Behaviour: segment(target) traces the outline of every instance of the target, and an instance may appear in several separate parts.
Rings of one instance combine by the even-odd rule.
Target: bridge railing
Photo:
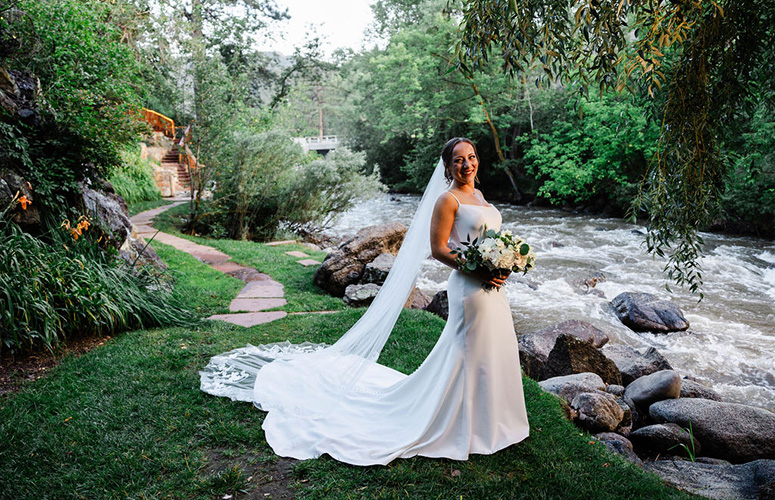
[[[328,136],[302,137],[294,138],[294,141],[300,144],[306,151],[315,150],[331,150],[335,149],[339,146],[341,139],[335,135]]]

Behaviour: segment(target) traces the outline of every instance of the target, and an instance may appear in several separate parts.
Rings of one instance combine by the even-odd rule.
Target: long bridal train
[[[314,458],[326,453],[340,461],[357,465],[386,464],[394,459],[420,456],[465,459],[472,453],[489,454],[526,438],[529,430],[522,389],[517,342],[505,291],[485,291],[477,279],[453,270],[448,281],[449,319],[433,350],[414,373],[406,375],[375,362],[414,283],[421,264],[429,252],[430,213],[438,195],[445,189],[441,161],[432,177],[391,272],[379,296],[361,319],[334,346],[278,344],[248,346],[214,357],[201,373],[201,389],[211,394],[251,402],[268,413],[263,424],[268,443],[278,455],[300,459]],[[453,229],[452,243],[460,243],[456,235],[480,234],[481,227],[500,228],[500,213],[492,206],[460,205]]]

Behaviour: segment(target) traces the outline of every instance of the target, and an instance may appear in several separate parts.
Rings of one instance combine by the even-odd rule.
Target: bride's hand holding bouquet
[[[520,272],[525,273],[534,267],[535,261],[535,255],[529,244],[507,230],[503,231],[487,230],[485,226],[484,234],[480,237],[473,240],[460,242],[464,246],[451,250],[460,271],[476,275],[484,282],[484,287],[489,290],[500,286],[512,272]]]

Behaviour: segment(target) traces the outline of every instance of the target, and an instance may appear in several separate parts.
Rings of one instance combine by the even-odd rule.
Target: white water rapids
[[[611,344],[624,343],[642,351],[651,346],[657,348],[681,375],[690,375],[719,392],[726,401],[742,403],[775,410],[775,242],[753,238],[702,234],[706,244],[702,262],[705,298],[700,302],[686,290],[672,286],[672,294],[665,289],[664,262],[646,253],[642,227],[621,220],[571,214],[559,210],[541,209],[496,204],[503,217],[503,226],[532,244],[537,256],[536,268],[525,275],[512,275],[505,288],[509,297],[517,334],[530,332],[570,319],[585,320],[606,332]],[[612,311],[610,301],[621,292],[647,292],[671,301],[680,307],[690,324],[689,331],[664,335],[636,333],[623,325]],[[385,195],[379,198],[360,202],[336,221],[327,233],[339,236],[352,235],[364,226],[397,221],[409,225],[418,201],[417,197],[405,195]],[[421,272],[418,287],[430,295],[445,288],[449,269],[430,258]],[[601,272],[605,277],[593,289],[578,283]]]

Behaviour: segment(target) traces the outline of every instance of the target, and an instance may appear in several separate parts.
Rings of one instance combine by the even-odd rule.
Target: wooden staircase
[[[188,170],[185,165],[179,162],[179,150],[177,145],[174,145],[166,154],[161,161],[162,167],[166,167],[168,169],[176,169],[177,173],[178,183],[183,189],[189,189],[191,182]]]

